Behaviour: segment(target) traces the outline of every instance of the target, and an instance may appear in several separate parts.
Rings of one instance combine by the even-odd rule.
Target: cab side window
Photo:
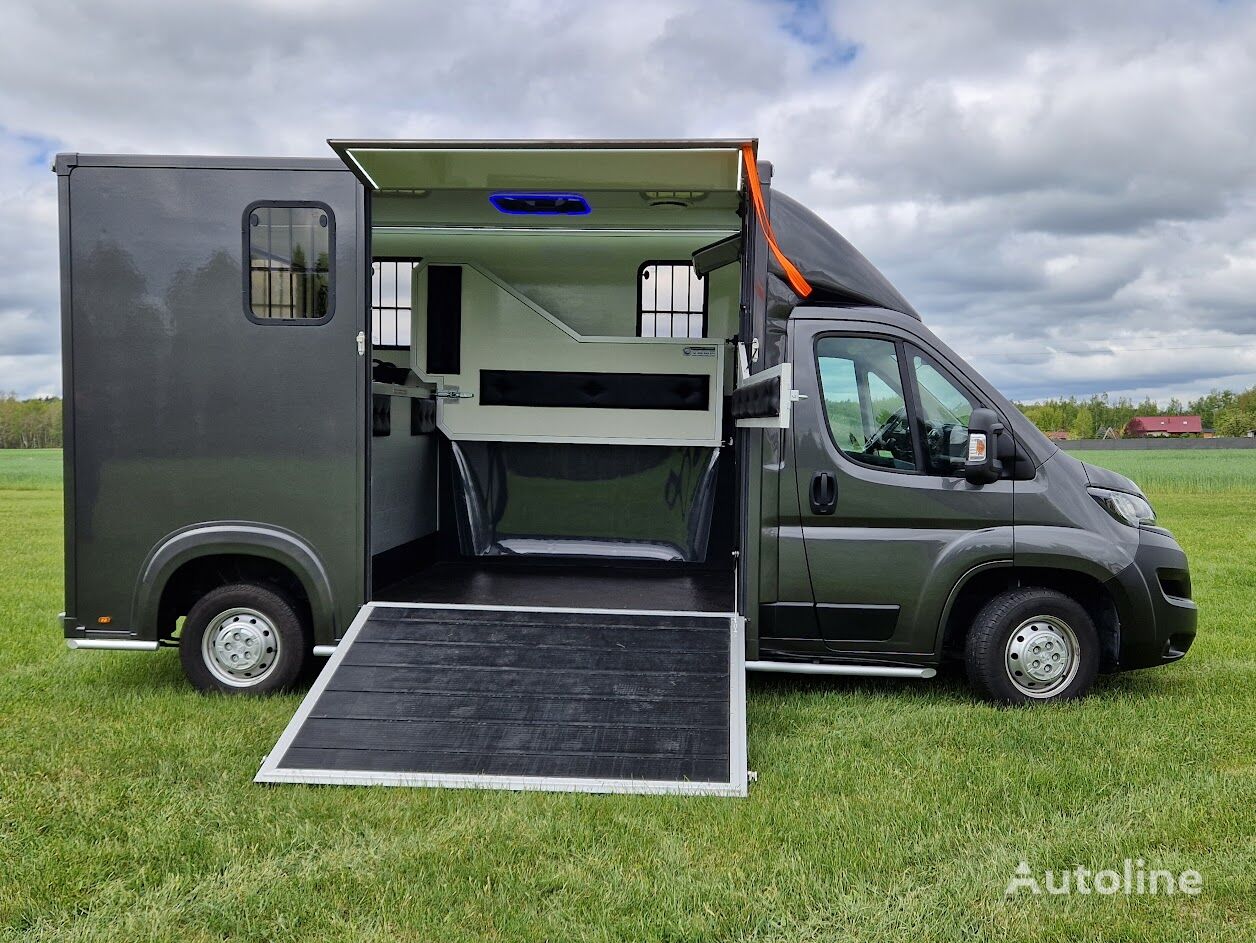
[[[919,409],[918,423],[925,456],[925,471],[930,475],[952,476],[961,474],[964,461],[969,420],[973,411],[978,405],[949,375],[934,359],[918,349],[909,346],[910,370],[917,390]]]
[[[821,390],[830,431],[838,448],[850,459],[868,466],[906,471],[918,471],[920,467],[914,448],[907,403],[903,391],[897,345],[892,341],[865,337],[826,336],[818,339],[816,352]]]

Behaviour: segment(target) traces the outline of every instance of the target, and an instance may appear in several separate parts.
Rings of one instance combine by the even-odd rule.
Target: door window
[[[935,360],[916,348],[909,348],[911,372],[918,392],[920,433],[925,455],[925,470],[932,475],[953,476],[961,473],[966,451],[968,423],[973,410],[978,404],[953,380]]]
[[[816,351],[819,380],[830,432],[837,447],[851,460],[870,466],[907,471],[920,470],[914,448],[906,400],[904,396],[897,347],[893,341],[863,337],[825,336],[818,341]]]
[[[333,315],[333,299],[331,262],[334,252],[334,221],[330,208],[322,204],[289,204],[262,202],[253,204],[244,213],[246,247],[248,258],[246,281],[247,313],[251,319],[264,323],[322,323]]]

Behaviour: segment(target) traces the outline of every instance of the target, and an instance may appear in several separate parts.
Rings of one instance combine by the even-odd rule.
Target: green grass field
[[[1086,702],[1028,710],[998,709],[973,701],[959,680],[884,682],[751,679],[749,705],[750,757],[761,778],[746,800],[255,786],[249,781],[300,701],[296,695],[263,700],[203,698],[184,685],[174,651],[151,654],[69,652],[54,619],[61,606],[60,453],[0,454],[0,940],[640,941],[771,940],[1141,941],[1252,940],[1256,933],[1256,453],[1085,454],[1143,480],[1161,517],[1191,553],[1202,620],[1199,640],[1186,660],[1169,668],[1106,678]],[[1082,895],[1005,898],[1004,888],[1022,858],[1039,876],[1047,868],[1119,868],[1125,858],[1143,858],[1149,867],[1202,872],[1203,894],[1148,897]]]

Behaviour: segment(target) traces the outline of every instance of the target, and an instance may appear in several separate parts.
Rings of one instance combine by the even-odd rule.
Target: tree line
[[[60,448],[62,444],[62,402],[60,398],[18,399],[14,394],[0,395],[0,448]]]
[[[1085,399],[1075,397],[1051,399],[1033,403],[1017,403],[1018,408],[1045,433],[1064,431],[1072,438],[1097,438],[1105,435],[1121,437],[1129,420],[1136,416],[1177,415],[1200,415],[1203,428],[1212,430],[1219,436],[1242,436],[1256,429],[1256,386],[1237,393],[1230,390],[1215,391],[1185,402],[1173,397],[1165,406],[1149,398],[1137,403],[1124,396],[1113,400],[1106,394],[1097,394]]]

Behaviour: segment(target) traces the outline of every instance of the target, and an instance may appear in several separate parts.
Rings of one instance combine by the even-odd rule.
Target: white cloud
[[[819,211],[882,268],[940,334],[1014,396],[1137,390],[1161,397],[1256,381],[1256,82],[1256,13],[1250,5],[1161,0],[1125,6],[1068,0],[1035,4],[854,0],[661,0],[591,4],[573,0],[437,3],[228,0],[215,4],[109,0],[58,7],[21,0],[8,6],[0,44],[0,360],[8,387],[31,393],[55,388],[58,295],[54,178],[44,166],[52,151],[326,154],[326,137],[700,136],[758,134],[777,171],[775,184]]]

